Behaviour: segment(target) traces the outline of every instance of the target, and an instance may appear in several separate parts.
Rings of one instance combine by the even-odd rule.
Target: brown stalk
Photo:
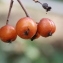
[[[42,3],[41,2],[37,0],[32,0],[36,3],[38,3],[42,5]]]
[[[24,6],[20,0],[17,0],[20,5],[25,13],[28,18],[29,16],[29,15]]]
[[[36,3],[42,4],[41,5],[46,11],[47,12],[51,10],[52,8],[50,5],[49,7],[47,3],[41,3],[41,2],[37,0],[32,0]]]
[[[36,3],[40,3],[42,6],[42,3],[41,2],[37,0],[32,0]]]
[[[6,22],[6,26],[8,24],[11,11],[13,4],[13,2],[15,1],[11,0],[9,10]]]

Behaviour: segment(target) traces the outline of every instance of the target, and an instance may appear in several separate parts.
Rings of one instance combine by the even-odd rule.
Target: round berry
[[[10,25],[6,25],[2,27],[1,26],[0,33],[0,37],[3,42],[8,42],[9,43],[15,40],[17,36],[17,35],[16,31],[14,27]]]
[[[36,34],[31,38],[31,42],[32,41],[39,38],[40,36],[40,35],[36,30]],[[39,24],[37,23],[36,23],[37,25]]]
[[[40,36],[40,35],[37,31],[36,34],[31,38],[31,42],[32,41],[39,38]]]
[[[19,20],[18,21],[16,25],[16,29],[18,36],[24,39],[28,39],[32,38],[35,34],[37,30],[37,27],[36,22],[34,22],[31,18],[27,17],[24,17]]]
[[[51,10],[52,8],[50,5],[49,7],[47,3],[43,3],[42,6],[46,11],[47,12]]]
[[[47,18],[43,18],[43,20],[42,18],[38,24],[38,32],[41,36],[46,37],[50,36],[55,32],[56,28],[56,27],[53,21]]]
[[[42,5],[44,9],[47,9],[48,8],[48,4],[47,3],[43,3]]]

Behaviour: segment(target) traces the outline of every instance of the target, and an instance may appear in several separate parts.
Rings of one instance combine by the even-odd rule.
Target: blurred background
[[[22,2],[29,14],[32,18],[34,20],[37,22],[41,21],[40,20],[40,19],[45,18],[49,18],[55,23],[56,27],[56,32],[51,36],[47,38],[41,37],[37,39],[34,40],[34,41],[22,39],[20,37],[16,37],[18,38],[13,42],[11,44],[7,43],[5,43],[0,40],[0,63],[63,63],[63,33],[62,35],[63,31],[63,0],[38,0],[43,3],[48,3],[48,5],[52,7],[52,10],[46,14],[45,10],[44,10],[40,4],[33,2],[35,1],[29,0],[21,0]],[[14,4],[12,9],[9,21],[9,25],[10,24],[14,26],[16,25],[17,21],[21,18],[26,16],[22,9],[18,3],[17,0],[14,0]],[[10,2],[10,0],[0,0],[0,27],[4,26],[6,23],[6,21],[8,13]]]

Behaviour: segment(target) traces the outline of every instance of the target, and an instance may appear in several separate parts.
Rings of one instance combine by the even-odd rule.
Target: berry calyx
[[[46,37],[50,36],[55,32],[56,28],[56,27],[53,21],[47,18],[43,18],[43,20],[42,18],[38,24],[38,32],[41,36]]]
[[[18,36],[24,39],[28,39],[32,38],[35,34],[37,30],[37,25],[36,24],[31,18],[27,17],[24,17],[19,20],[18,21],[16,25],[16,29]]]
[[[2,27],[1,26],[0,33],[0,37],[3,42],[9,43],[15,40],[17,36],[17,35],[16,31],[14,27],[10,25],[6,25]]]

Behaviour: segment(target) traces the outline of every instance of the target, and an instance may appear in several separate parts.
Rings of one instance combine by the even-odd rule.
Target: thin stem
[[[52,8],[50,5],[49,7],[47,3],[41,3],[41,2],[37,0],[32,0],[36,3],[42,4],[41,5],[46,11],[47,12],[51,10]]]
[[[13,4],[13,2],[15,1],[11,0],[9,10],[6,22],[6,26],[8,24],[11,11]]]
[[[29,15],[26,10],[21,1],[19,0],[17,0],[20,5],[25,13],[28,18],[29,16]]]
[[[40,3],[42,6],[42,3],[41,2],[37,0],[32,0],[36,3]]]

